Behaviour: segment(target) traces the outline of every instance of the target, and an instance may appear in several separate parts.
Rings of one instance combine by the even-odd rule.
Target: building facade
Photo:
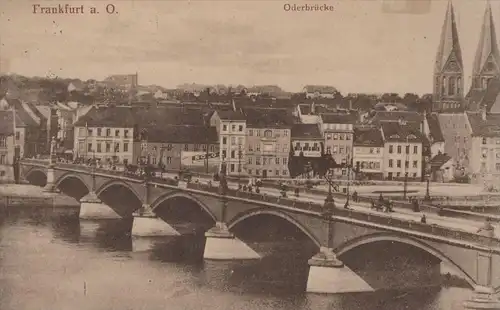
[[[354,130],[353,155],[353,164],[355,169],[358,170],[358,177],[365,179],[383,179],[384,175],[384,142],[380,128],[374,127],[372,128],[359,128]]]
[[[8,110],[4,111],[0,111],[0,183],[5,183],[14,181],[14,171],[13,167],[15,155],[15,130],[14,119],[15,115],[13,110]]]
[[[424,136],[419,131],[412,127],[404,124],[387,123],[382,125],[381,129],[384,140],[384,178],[391,180],[397,179],[402,180],[407,176],[408,180],[420,180],[422,175],[422,152]]]

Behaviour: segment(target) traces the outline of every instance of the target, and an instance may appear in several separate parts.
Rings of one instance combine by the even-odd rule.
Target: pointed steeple
[[[472,73],[474,86],[476,88],[485,88],[484,81],[492,77],[498,76],[500,73],[500,55],[497,43],[496,31],[495,30],[490,2],[487,1],[485,12],[481,29],[479,41],[473,65],[473,69]]]
[[[445,17],[444,23],[442,27],[440,41],[437,53],[436,58],[435,74],[442,72],[445,68],[447,64],[451,57],[454,57],[458,65],[463,68],[462,60],[462,56],[454,11],[452,1],[450,0],[448,6]]]
[[[433,109],[440,111],[460,109],[462,107],[463,95],[463,63],[455,15],[452,1],[449,0],[443,26],[442,27],[439,45],[436,56],[434,72],[433,101]]]

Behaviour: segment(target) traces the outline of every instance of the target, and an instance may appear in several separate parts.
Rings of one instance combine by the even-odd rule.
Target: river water
[[[304,282],[307,277],[307,268],[302,268],[291,259],[284,258],[258,263],[205,262],[186,258],[172,258],[173,249],[179,246],[173,241],[166,241],[161,250],[155,249],[148,253],[132,253],[132,239],[125,233],[130,230],[130,220],[116,221],[111,225],[101,222],[79,221],[77,210],[61,209],[55,210],[19,209],[2,213],[0,225],[0,310],[106,310],[111,309],[124,310],[231,309],[246,310],[308,309],[343,310],[372,309],[458,310],[463,309],[462,302],[470,296],[470,290],[459,288],[440,288],[337,295],[304,294]]]

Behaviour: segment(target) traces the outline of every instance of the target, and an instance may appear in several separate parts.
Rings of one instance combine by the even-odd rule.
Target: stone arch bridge
[[[259,258],[258,254],[231,232],[235,226],[257,216],[264,215],[275,216],[292,224],[305,234],[319,249],[318,253],[309,260],[310,267],[307,288],[308,292],[336,293],[352,291],[369,291],[375,289],[340,260],[345,253],[361,247],[379,242],[389,242],[393,244],[404,244],[421,250],[458,271],[476,291],[472,303],[495,307],[500,289],[500,240],[494,237],[456,230],[450,228],[397,219],[381,213],[373,213],[342,209],[334,209],[333,214],[324,212],[323,205],[298,200],[229,189],[223,194],[219,194],[218,188],[199,183],[185,183],[170,179],[146,179],[136,176],[131,176],[118,172],[70,164],[49,165],[45,161],[23,160],[20,167],[21,177],[28,180],[46,179],[45,189],[49,191],[61,186],[68,180],[75,180],[87,195],[81,198],[80,216],[84,218],[104,218],[117,213],[99,199],[102,193],[120,188],[135,196],[140,203],[136,209],[120,216],[134,216],[132,234],[137,237],[173,233],[175,229],[157,217],[155,211],[161,204],[176,198],[188,199],[201,208],[216,224],[206,232],[206,242],[204,254],[205,259],[246,259]]]

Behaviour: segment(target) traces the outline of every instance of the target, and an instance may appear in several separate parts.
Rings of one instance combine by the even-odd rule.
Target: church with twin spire
[[[479,36],[479,40],[473,64],[470,87],[464,97],[464,74],[462,54],[454,9],[452,1],[449,0],[436,57],[433,78],[433,112],[457,112],[467,110],[475,111],[483,108],[490,112],[500,112],[500,56],[490,2],[487,3]]]

